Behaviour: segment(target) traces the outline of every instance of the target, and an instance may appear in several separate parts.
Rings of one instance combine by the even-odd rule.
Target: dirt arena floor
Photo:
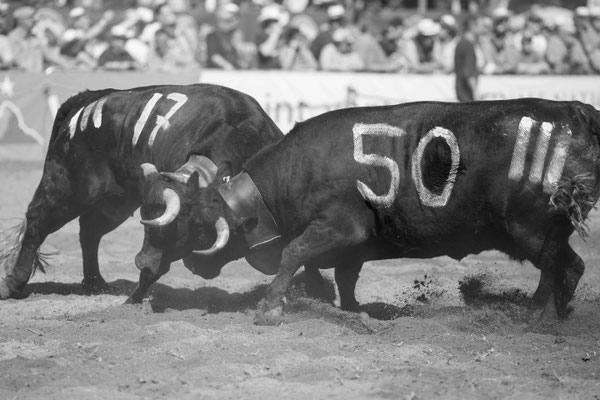
[[[357,297],[372,317],[342,312],[336,307],[304,297],[299,283],[290,295],[285,323],[273,328],[253,325],[254,310],[269,279],[240,261],[229,264],[219,277],[209,282],[191,274],[180,262],[173,265],[171,272],[152,288],[150,300],[141,306],[122,305],[139,277],[133,259],[142,242],[142,230],[138,214],[105,238],[100,248],[101,272],[114,289],[112,294],[83,296],[80,285],[82,274],[77,222],[72,222],[48,238],[42,249],[53,254],[47,274],[36,273],[27,289],[27,298],[0,302],[0,399],[135,399],[158,398],[197,399],[423,399],[600,399],[600,211],[591,213],[589,240],[573,237],[571,241],[588,266],[572,303],[574,310],[567,321],[537,322],[538,313],[526,308],[540,275],[532,265],[514,263],[498,252],[488,252],[457,262],[446,257],[428,260],[396,260],[366,264],[358,283]],[[22,217],[41,176],[41,163],[0,163],[0,230],[20,222],[9,218]]]

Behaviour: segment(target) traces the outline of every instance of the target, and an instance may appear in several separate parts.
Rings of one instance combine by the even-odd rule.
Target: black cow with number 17
[[[207,235],[198,232],[196,248],[210,247],[208,253],[239,257],[240,242],[253,256],[270,255],[275,276],[257,313],[257,322],[275,322],[283,310],[283,297],[293,275],[301,265],[333,266],[343,309],[357,308],[354,290],[363,261],[394,258],[425,258],[447,255],[457,259],[489,249],[497,249],[518,260],[528,260],[541,270],[540,283],[533,297],[536,303],[555,308],[560,316],[564,315],[584,269],[584,263],[567,242],[575,229],[585,236],[585,218],[600,194],[600,114],[592,106],[577,102],[560,102],[538,99],[515,100],[465,103],[420,102],[392,106],[343,109],[326,113],[299,124],[279,142],[263,149],[246,162],[241,173],[222,183],[220,178],[206,188],[188,187],[194,194],[185,196],[191,207],[203,211],[190,217],[195,226],[221,226],[216,243],[206,242]],[[149,191],[160,190],[160,184],[147,178]]]

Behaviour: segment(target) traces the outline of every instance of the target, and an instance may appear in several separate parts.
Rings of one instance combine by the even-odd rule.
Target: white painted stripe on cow
[[[80,122],[79,127],[82,131],[87,127],[90,115],[93,109],[96,105],[98,101],[94,101],[84,108],[82,116]]]
[[[460,152],[457,139],[451,131],[445,128],[439,127],[435,127],[428,132],[420,141],[412,157],[412,176],[422,204],[431,207],[442,207],[446,205],[449,199],[453,189],[457,174],[460,160]],[[431,140],[438,137],[444,139],[448,145],[451,151],[451,165],[448,177],[445,185],[442,194],[438,195],[433,193],[425,187],[422,177],[421,160],[425,149]]]
[[[553,124],[544,121],[541,126],[541,130],[539,134],[529,177],[529,181],[532,183],[541,183],[543,171],[548,150]]]
[[[571,141],[572,133],[569,127],[565,127],[562,133],[558,139],[551,159],[548,166],[543,184],[544,190],[546,193],[550,193],[555,189],[558,182],[562,176]]]
[[[519,124],[516,142],[514,148],[508,178],[514,180],[519,180],[522,178],[526,160],[527,150],[529,144],[531,131],[533,124],[533,120],[529,117],[524,116],[521,120]]]
[[[69,135],[71,140],[74,136],[77,128],[77,122],[80,115],[83,109],[81,107],[71,119],[69,123]]]
[[[401,137],[406,133],[403,129],[386,124],[381,123],[371,124],[356,123],[353,127],[354,151],[354,158],[357,162],[368,165],[387,168],[390,172],[391,178],[390,188],[386,194],[381,196],[374,193],[364,182],[357,180],[357,188],[364,199],[369,201],[379,206],[388,208],[392,205],[396,198],[399,185],[399,168],[397,163],[393,160],[387,157],[375,154],[364,154],[362,137],[366,135],[371,136],[378,136]]]
[[[172,93],[167,96],[167,99],[173,100],[175,103],[165,116],[157,116],[157,120],[156,124],[149,137],[148,141],[148,145],[151,149],[152,147],[159,129],[167,130],[170,125],[169,119],[186,103],[188,98],[186,95],[179,93]]]
[[[134,134],[132,138],[132,145],[136,145],[147,121],[151,112],[158,101],[163,95],[159,93],[155,93],[149,101],[148,101],[134,127]]]
[[[102,121],[102,115],[103,107],[106,102],[108,99],[108,97],[104,97],[98,101],[95,107],[93,115],[93,119],[94,127],[98,129],[99,128],[101,127]]]

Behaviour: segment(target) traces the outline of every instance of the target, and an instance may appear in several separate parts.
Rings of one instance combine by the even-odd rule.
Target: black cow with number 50
[[[205,252],[238,258],[241,242],[250,255],[272,261],[272,272],[277,274],[259,307],[257,322],[271,322],[282,314],[284,302],[283,297],[291,278],[301,265],[334,266],[343,309],[357,308],[354,289],[363,261],[393,258],[425,258],[446,255],[457,259],[489,249],[497,249],[518,260],[528,260],[541,270],[541,278],[533,299],[540,305],[547,304],[563,316],[584,270],[584,263],[567,242],[575,228],[584,236],[586,216],[600,195],[600,114],[592,106],[576,102],[559,102],[537,99],[515,100],[463,103],[420,102],[393,106],[343,109],[326,113],[299,124],[277,144],[266,147],[244,164],[243,171],[223,184],[217,180],[206,188],[190,185],[185,197],[189,207],[200,211],[189,216],[196,226],[220,226],[218,240],[212,245],[199,231],[196,246],[211,247]]]
[[[26,285],[36,266],[43,267],[37,250],[47,236],[79,216],[81,246],[83,255],[84,289],[89,292],[97,292],[108,287],[99,272],[98,249],[101,238],[125,221],[142,204],[144,175],[138,166],[142,163],[151,163],[172,177],[153,200],[161,214],[167,205],[168,215],[180,210],[173,200],[179,200],[178,193],[185,189],[190,176],[194,176],[196,186],[205,186],[214,180],[220,167],[227,174],[239,171],[243,163],[260,149],[282,137],[282,133],[252,97],[235,90],[214,85],[199,84],[184,86],[165,85],[119,90],[86,91],[69,98],[58,110],[48,147],[42,178],[11,245],[0,249],[0,266],[4,266],[7,275],[0,280],[0,300],[13,295]],[[180,241],[196,239],[196,234],[191,234],[185,216],[191,209],[182,208],[179,220],[171,219],[172,227],[181,221],[177,235]],[[196,265],[191,244],[179,256],[194,273],[204,275],[203,265]],[[153,265],[142,264],[142,277],[160,265],[160,256]],[[201,238],[208,241],[216,239],[216,232],[208,227]],[[142,301],[140,293],[131,300]],[[165,218],[154,222],[164,224]]]

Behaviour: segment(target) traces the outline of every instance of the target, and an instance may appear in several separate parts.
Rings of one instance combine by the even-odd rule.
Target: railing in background
[[[261,71],[227,71],[205,70],[200,73],[200,81],[228,86],[252,95],[283,130],[288,131],[295,123],[327,111],[343,107],[381,105],[424,100],[455,101],[454,78],[450,75],[398,75],[394,74]],[[160,84],[187,84],[198,82],[198,74],[193,73],[175,75],[146,73],[74,72],[45,75],[30,74],[13,71],[2,71],[0,75],[0,160],[43,160],[47,141],[58,104],[72,95],[86,89],[123,88]],[[591,104],[600,109],[600,87],[597,76],[483,76],[480,83],[482,98],[487,99],[504,99],[520,97],[540,97],[561,100],[579,100]]]

